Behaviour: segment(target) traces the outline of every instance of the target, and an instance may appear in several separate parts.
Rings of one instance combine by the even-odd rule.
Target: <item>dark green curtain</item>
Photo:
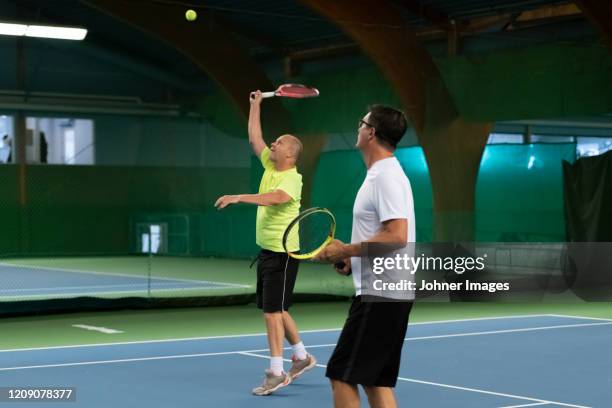
[[[567,228],[568,252],[567,266],[565,270],[566,279],[575,294],[586,301],[612,301],[612,150],[602,155],[579,159],[573,164],[563,162],[566,224]]]
[[[563,162],[565,209],[567,232],[567,240],[571,242],[612,242],[612,150],[602,155],[579,159],[575,163]]]

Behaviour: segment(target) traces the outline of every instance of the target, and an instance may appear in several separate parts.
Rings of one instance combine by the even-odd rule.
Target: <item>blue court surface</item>
[[[150,278],[147,274],[139,275],[133,275],[110,272],[82,271],[45,267],[32,267],[9,264],[0,264],[0,300],[65,296],[87,296],[119,294],[141,294],[150,291],[158,292],[191,289],[217,289],[243,287],[249,287],[244,285],[228,283],[154,276]]]
[[[396,389],[400,407],[487,407],[612,407],[612,354],[610,344],[612,337],[612,320],[560,315],[526,315],[410,324],[405,342],[399,379]],[[0,386],[5,387],[76,387],[76,403],[53,403],[54,407],[258,407],[308,407],[331,406],[331,390],[323,371],[339,334],[338,329],[303,332],[302,337],[309,351],[317,357],[320,364],[291,385],[268,397],[257,397],[250,394],[251,388],[259,384],[268,362],[266,336],[262,334],[77,346],[0,351]],[[21,407],[41,407],[40,403],[9,403]],[[291,356],[289,348],[284,357]]]

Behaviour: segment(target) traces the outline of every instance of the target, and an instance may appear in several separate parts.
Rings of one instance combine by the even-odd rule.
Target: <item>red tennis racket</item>
[[[263,92],[262,95],[263,98],[277,97],[300,98],[304,98],[315,97],[319,96],[319,91],[315,88],[299,84],[283,84],[278,87],[276,91],[268,92]]]

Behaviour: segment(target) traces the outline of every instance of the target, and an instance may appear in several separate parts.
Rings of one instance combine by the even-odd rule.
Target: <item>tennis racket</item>
[[[334,216],[328,209],[320,207],[315,207],[303,211],[288,225],[283,235],[282,242],[284,250],[292,257],[300,260],[311,259],[318,255],[323,249],[333,241],[336,228],[336,221]],[[344,266],[344,262],[339,262],[334,265],[341,270]]]
[[[276,91],[268,92],[263,92],[262,95],[263,98],[277,97],[300,98],[316,97],[319,96],[319,91],[315,88],[299,84],[283,84],[278,87]]]

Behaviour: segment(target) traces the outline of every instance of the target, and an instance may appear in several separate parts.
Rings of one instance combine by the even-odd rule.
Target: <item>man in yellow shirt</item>
[[[257,305],[264,313],[270,351],[270,369],[266,371],[266,376],[262,385],[253,389],[254,395],[267,395],[286,385],[299,376],[316,365],[316,359],[306,352],[295,323],[288,310],[292,302],[292,296],[298,269],[299,261],[288,256],[282,245],[282,236],[287,226],[299,214],[302,185],[302,177],[295,166],[303,146],[297,137],[287,134],[281,136],[268,148],[263,138],[260,116],[261,92],[257,91],[250,94],[250,109],[248,126],[249,140],[254,152],[260,159],[265,171],[262,177],[258,194],[225,195],[219,198],[214,205],[220,210],[231,204],[246,203],[258,205],[256,228],[256,243],[262,248],[258,257],[257,274]],[[286,336],[294,351],[292,366],[287,374],[283,369],[283,341]],[[299,251],[299,239],[296,234],[289,241],[290,251]]]

